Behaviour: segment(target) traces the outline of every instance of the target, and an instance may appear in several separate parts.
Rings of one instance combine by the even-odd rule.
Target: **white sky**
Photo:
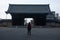
[[[6,19],[11,19],[11,18],[10,14],[8,14],[6,15],[5,11],[7,11],[9,4],[49,4],[50,6],[51,11],[56,11],[54,12],[59,13],[60,16],[60,7],[59,3],[60,5],[60,0],[0,0],[0,18],[4,19],[8,18]]]

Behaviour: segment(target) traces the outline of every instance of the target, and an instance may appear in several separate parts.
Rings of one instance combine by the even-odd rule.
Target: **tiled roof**
[[[37,5],[33,4],[34,5],[30,4],[32,5],[28,4],[30,5],[26,4],[9,4],[9,7],[7,11],[5,12],[8,13],[50,13],[51,12],[48,4],[44,5],[46,4],[43,5],[43,4],[38,5],[36,4]]]

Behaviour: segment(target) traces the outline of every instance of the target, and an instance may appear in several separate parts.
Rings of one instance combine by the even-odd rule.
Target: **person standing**
[[[30,22],[29,21],[27,29],[28,31],[28,35],[31,35],[31,28],[32,26]]]

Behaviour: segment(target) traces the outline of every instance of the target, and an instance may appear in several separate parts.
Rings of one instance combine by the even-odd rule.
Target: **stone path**
[[[27,33],[27,29],[25,28],[0,28],[0,40],[60,40],[60,28],[32,28],[31,35],[32,36],[28,36]]]

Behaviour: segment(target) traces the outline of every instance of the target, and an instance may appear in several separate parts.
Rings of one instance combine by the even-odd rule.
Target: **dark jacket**
[[[28,23],[28,30],[31,30],[31,23]]]

